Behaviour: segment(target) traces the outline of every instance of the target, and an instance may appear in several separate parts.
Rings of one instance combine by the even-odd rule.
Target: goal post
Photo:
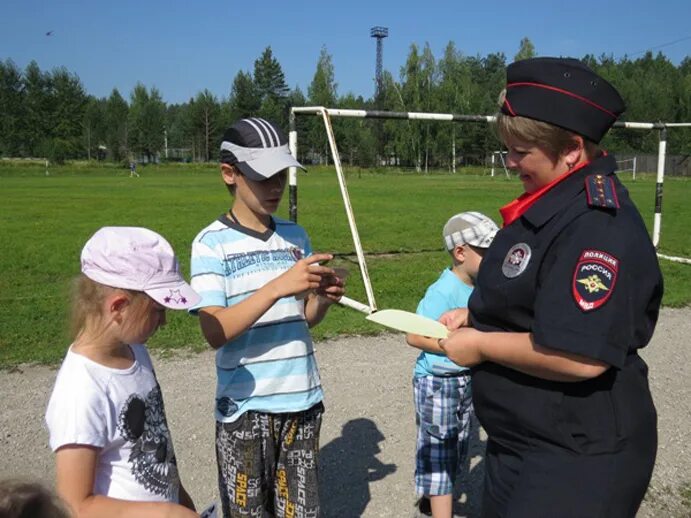
[[[368,270],[348,192],[335,137],[328,109],[321,107],[316,107],[317,113],[322,116],[343,201],[355,249],[367,299],[367,305],[343,295],[339,303],[367,314],[374,312],[377,308],[373,290]],[[289,173],[290,215],[296,222],[297,214],[297,169],[291,166]],[[293,111],[291,111],[291,124],[289,140],[289,145],[293,156],[297,158],[297,133],[295,129]],[[293,203],[293,196],[296,202]]]
[[[355,249],[367,299],[366,304],[344,296],[340,303],[364,313],[371,313],[377,310],[376,302],[351,204],[331,121],[332,117],[439,121],[454,122],[477,123],[487,124],[495,121],[497,117],[490,115],[468,115],[444,113],[404,112],[391,112],[387,111],[329,108],[321,106],[292,107],[289,116],[289,145],[291,153],[297,160],[298,138],[296,116],[318,116],[323,120],[326,133]],[[657,172],[652,239],[653,245],[658,248],[660,241],[662,210],[662,201],[668,128],[681,127],[691,127],[691,123],[635,122],[616,121],[613,127],[652,131],[658,130],[659,138]],[[297,172],[295,168],[289,168],[289,216],[292,221],[297,222],[298,214],[298,205]],[[658,253],[658,256],[669,260],[691,264],[691,259],[668,256]],[[503,154],[498,151],[498,156],[508,177]],[[492,156],[492,164],[494,165],[496,151]],[[635,180],[635,159],[633,172]]]

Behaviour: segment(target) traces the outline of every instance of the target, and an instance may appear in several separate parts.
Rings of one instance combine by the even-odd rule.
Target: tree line
[[[412,44],[397,77],[385,70],[380,90],[368,99],[351,93],[339,94],[332,57],[325,47],[321,48],[313,78],[304,94],[299,87],[289,89],[281,65],[268,46],[256,60],[252,71],[239,71],[233,79],[228,96],[220,98],[205,89],[185,103],[167,104],[158,89],[138,83],[126,98],[115,88],[108,97],[100,98],[88,94],[77,75],[62,67],[43,72],[34,61],[21,71],[10,58],[0,62],[0,157],[45,157],[57,162],[69,159],[104,159],[118,162],[164,160],[216,161],[222,132],[235,118],[257,116],[273,119],[287,129],[290,106],[316,105],[343,108],[487,115],[496,112],[498,95],[504,84],[507,59],[503,52],[473,57],[464,54],[450,41],[440,57],[434,55],[429,45]],[[481,163],[489,152],[500,148],[495,135],[483,124],[459,124],[409,120],[333,119],[342,160],[350,165],[369,166],[387,164],[424,170],[431,168],[449,168],[461,163]],[[637,59],[586,55],[581,59],[618,88],[629,106],[622,120],[678,122],[691,122],[691,58],[686,57],[677,67],[663,55],[649,52]],[[329,161],[328,147],[321,119],[298,117],[300,159],[310,164]],[[620,130],[612,131],[603,145],[617,152],[655,153],[657,146],[657,132]],[[691,148],[691,130],[677,129],[669,132],[668,151],[688,155]],[[528,38],[522,40],[514,60],[536,56],[535,48]]]

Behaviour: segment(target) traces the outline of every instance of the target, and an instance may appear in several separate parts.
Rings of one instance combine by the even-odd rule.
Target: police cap
[[[507,67],[507,82],[505,99],[501,107],[501,112],[509,116],[520,116],[549,123],[574,132],[597,144],[626,107],[620,95],[614,87],[577,59],[567,58],[539,57],[514,62]]]

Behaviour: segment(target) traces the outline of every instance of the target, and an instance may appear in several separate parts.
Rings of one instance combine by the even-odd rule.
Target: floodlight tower
[[[383,79],[382,75],[383,55],[383,39],[388,37],[388,28],[379,26],[375,26],[370,29],[370,37],[377,39],[376,54],[376,62],[375,81],[376,85],[375,100],[378,108],[383,94]]]

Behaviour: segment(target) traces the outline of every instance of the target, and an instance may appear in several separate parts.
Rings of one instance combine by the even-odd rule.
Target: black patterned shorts
[[[320,427],[324,408],[321,402],[305,411],[295,413],[271,414],[251,411],[244,414],[236,421],[231,423],[216,422],[216,450],[220,493],[224,517],[237,517],[318,518],[319,512],[317,465]]]

